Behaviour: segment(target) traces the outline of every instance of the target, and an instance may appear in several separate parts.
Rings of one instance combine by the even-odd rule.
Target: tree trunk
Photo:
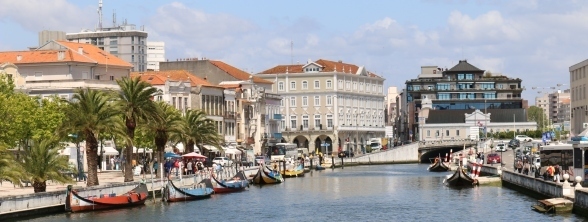
[[[163,133],[159,132],[161,133],[156,133],[155,138],[155,142],[154,140],[157,150],[157,156],[160,163],[164,163],[164,154],[165,144],[166,144],[168,140],[168,136],[164,133]]]
[[[125,163],[125,170],[124,175],[125,177],[124,182],[127,182],[134,181],[132,164],[132,160],[136,158],[133,155],[133,146],[132,142],[134,139],[134,135],[135,127],[134,129],[135,124],[130,124],[134,127],[131,128],[129,122],[131,121],[127,120],[127,135],[131,141],[127,142],[125,156],[126,154]]]
[[[46,181],[41,182],[35,181],[32,184],[32,185],[34,189],[34,193],[45,192],[46,192]]]
[[[186,148],[187,149],[187,153],[192,152],[194,152],[194,145],[195,145],[193,140],[188,140]]]
[[[98,142],[94,135],[90,132],[86,134],[86,158],[88,166],[87,175],[87,186],[94,186],[99,185],[98,176],[97,178],[98,153],[97,155]]]

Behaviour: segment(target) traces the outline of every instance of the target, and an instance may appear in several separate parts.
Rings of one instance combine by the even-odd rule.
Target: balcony
[[[101,80],[79,79],[68,79],[66,80],[34,80],[26,81],[24,87],[26,90],[35,91],[65,89],[90,88],[95,89],[106,89],[119,90],[120,88],[118,84],[114,81],[106,80]]]
[[[470,79],[463,79],[451,78],[443,77],[445,78],[426,79],[428,78],[422,79],[415,79],[407,80],[406,83],[423,82],[470,82],[475,81],[473,82],[482,81],[490,81],[507,82],[511,81],[514,82],[519,81],[523,81],[519,78],[511,78],[503,76],[497,76],[495,77],[486,77]]]
[[[433,93],[438,92],[463,92],[482,91],[521,91],[524,89],[522,88],[460,88],[442,89],[430,88],[432,89],[425,88],[421,88],[417,90],[413,89],[407,91],[412,92],[429,92]]]
[[[223,115],[224,120],[225,119],[236,119],[236,112],[228,111]]]
[[[282,114],[273,114],[273,116],[272,120],[282,120]]]

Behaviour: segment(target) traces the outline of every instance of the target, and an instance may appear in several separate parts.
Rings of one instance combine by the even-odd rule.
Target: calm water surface
[[[443,177],[449,173],[431,173],[426,171],[427,165],[421,164],[408,164],[404,165],[385,165],[349,167],[342,169],[315,171],[302,178],[286,179],[285,183],[276,185],[253,186],[247,191],[239,193],[215,195],[210,199],[190,202],[173,203],[149,202],[144,206],[127,209],[82,213],[67,213],[51,215],[28,220],[41,222],[56,221],[133,221],[137,222],[158,221],[326,221],[452,221],[460,220],[477,221],[583,221],[587,219],[572,214],[564,215],[541,214],[531,210],[530,206],[535,203],[536,199],[506,188],[495,186],[482,186],[470,189],[459,190],[446,187],[442,184]]]

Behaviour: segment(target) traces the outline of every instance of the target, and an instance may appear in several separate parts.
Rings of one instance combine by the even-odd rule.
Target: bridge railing
[[[465,139],[453,139],[451,140],[445,140],[425,141],[420,141],[419,144],[419,148],[428,148],[444,146],[453,146],[470,145],[474,145],[478,143],[478,141],[477,140]]]

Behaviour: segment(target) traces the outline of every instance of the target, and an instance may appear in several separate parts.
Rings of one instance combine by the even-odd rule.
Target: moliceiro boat
[[[304,172],[304,168],[302,164],[299,164],[298,166],[293,169],[291,169],[283,170],[281,173],[285,178],[300,177],[304,176],[305,170]]]
[[[244,175],[243,171],[239,171],[235,176],[228,180],[222,180],[217,179],[215,175],[212,175],[212,179],[216,184],[217,185],[213,185],[210,180],[211,179],[206,179],[202,181],[205,183],[210,183],[210,186],[213,187],[215,194],[222,193],[226,193],[243,191],[249,186],[249,182],[248,181]]]
[[[164,201],[169,202],[174,202],[196,200],[208,198],[214,193],[213,188],[206,184],[202,183],[195,184],[191,186],[185,187],[178,187],[174,184],[172,180],[169,180],[164,189],[162,197]]]
[[[142,183],[133,189],[121,195],[116,195],[116,193],[106,194],[101,194],[98,196],[94,196],[82,197],[77,191],[73,189],[72,185],[68,185],[66,198],[65,209],[67,211],[72,212],[91,211],[105,209],[112,209],[128,207],[144,204],[148,197],[148,192],[146,184]]]
[[[281,174],[277,171],[273,170],[269,170],[269,172],[266,171],[266,167],[262,166],[261,165],[257,173],[253,178],[253,183],[258,184],[275,184],[283,182],[283,179]]]
[[[428,167],[428,171],[433,172],[444,172],[449,171],[449,167],[438,158],[435,158],[435,162],[431,165]]]
[[[442,182],[448,186],[461,188],[466,187],[472,187],[476,185],[478,185],[478,180],[474,179],[467,175],[467,174],[461,166],[460,165],[453,175],[448,175],[446,179]]]

